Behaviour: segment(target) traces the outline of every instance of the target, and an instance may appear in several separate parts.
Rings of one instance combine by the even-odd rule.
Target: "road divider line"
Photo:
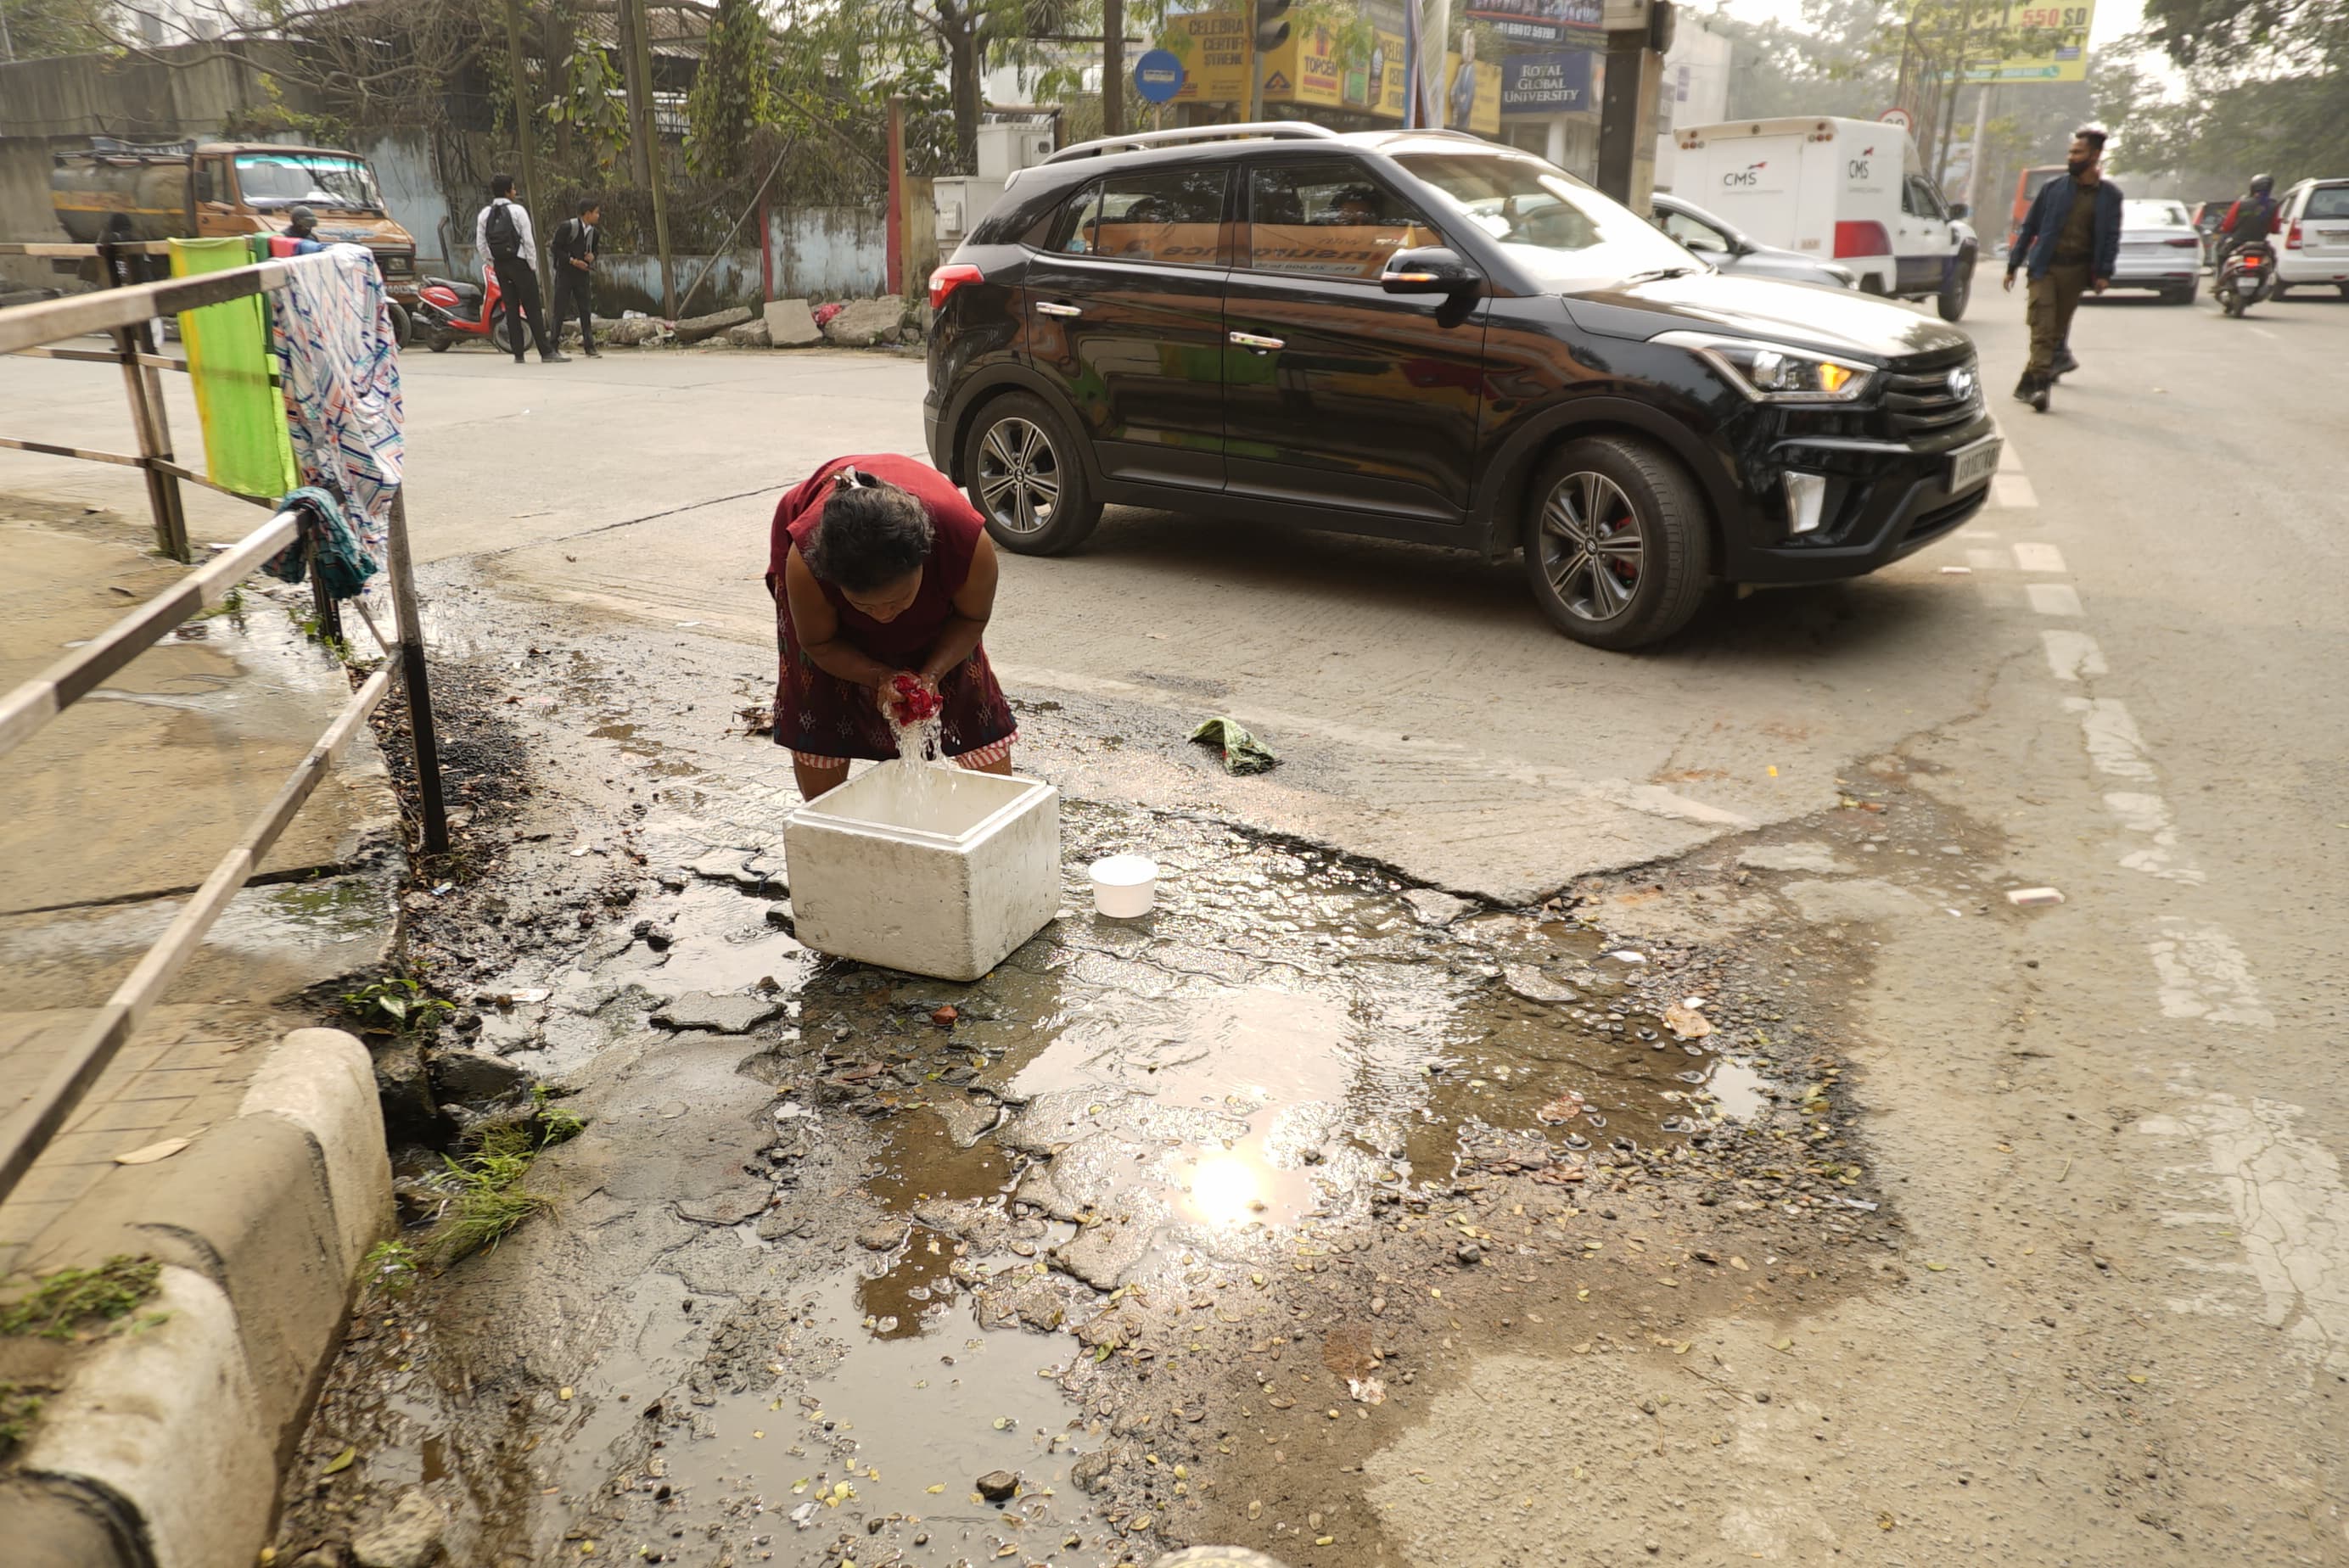
[[[2125,704],[2118,698],[2066,697],[2063,700],[2065,710],[2080,716],[2086,749],[2094,766],[2107,776],[2140,780],[2152,780],[2157,774],[2138,728]]]
[[[2052,544],[2037,542],[2018,542],[2011,546],[2017,568],[2024,572],[2061,574],[2068,571],[2060,549]]]
[[[2032,609],[2044,615],[2075,617],[2084,615],[2085,612],[2076,590],[2068,583],[2033,583],[2025,587]]]
[[[2009,564],[2007,558],[1997,550],[1986,547],[1970,547],[1966,552],[1968,563],[1977,573],[2003,571]]]
[[[2344,1185],[2340,1161],[2320,1140],[2299,1127],[2308,1111],[2289,1102],[2209,1091],[2190,1080],[2167,1086],[2186,1102],[2177,1116],[2147,1116],[2136,1129],[2147,1136],[2199,1140],[2206,1152],[2206,1164],[2178,1167],[2175,1175],[2205,1177],[2225,1206],[2222,1213],[2173,1211],[2162,1215],[2167,1225],[2218,1224],[2243,1250],[2245,1272],[2261,1295],[2261,1316],[2302,1352],[2331,1370],[2349,1369],[2349,1252],[2341,1243],[2349,1233],[2349,1185]],[[2215,1291],[2169,1304],[2175,1312],[2240,1312]]]
[[[2195,923],[2180,916],[2166,916],[2156,922],[2156,934],[2146,943],[2158,977],[2159,1005],[2165,1016],[2271,1029],[2275,1018],[2265,1007],[2252,980],[2248,961],[2231,937],[2218,926]]]
[[[2003,510],[2034,509],[2037,505],[2035,491],[2029,480],[2021,473],[2002,473],[1993,476],[1992,507]]]
[[[2170,881],[2199,885],[2207,880],[2203,872],[2178,851],[2178,836],[2174,817],[2165,800],[2156,794],[2116,790],[2103,795],[2104,801],[2127,831],[2143,836],[2149,842],[2123,854],[2121,864],[2127,869]]]
[[[2075,684],[2086,677],[2103,677],[2110,673],[2098,645],[2092,636],[2083,632],[2049,629],[2041,633],[2051,671],[2058,681]]]

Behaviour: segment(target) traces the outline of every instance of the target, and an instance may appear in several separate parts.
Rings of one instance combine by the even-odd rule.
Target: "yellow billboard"
[[[1343,108],[1400,122],[1403,113],[1404,42],[1401,34],[1373,31],[1371,51],[1358,58],[1344,58],[1340,39],[1324,26],[1297,33],[1266,57],[1265,100],[1268,102]]]
[[[2037,0],[2006,0],[2002,19],[1993,25],[2007,42],[2004,57],[1970,61],[1964,79],[1974,82],[2080,82],[2085,79],[2088,33],[2093,20],[2093,0],[2075,5],[2048,5]]]
[[[1443,102],[1444,123],[1448,128],[1466,129],[1480,135],[1492,136],[1500,133],[1502,70],[1498,62],[1474,61],[1464,63],[1459,51],[1447,53],[1444,79],[1446,88]]]
[[[1168,28],[1183,46],[1174,48],[1185,67],[1185,79],[1172,102],[1245,103],[1248,96],[1249,36],[1247,16],[1242,12],[1235,10],[1197,13],[1169,18]]]

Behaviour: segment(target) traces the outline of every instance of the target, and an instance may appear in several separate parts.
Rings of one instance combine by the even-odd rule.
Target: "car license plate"
[[[2002,447],[2002,438],[1992,435],[1951,454],[1948,490],[1952,495],[1963,493],[1988,482],[1996,472]]]

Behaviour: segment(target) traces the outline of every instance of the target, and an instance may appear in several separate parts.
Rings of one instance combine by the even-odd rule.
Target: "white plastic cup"
[[[1154,907],[1158,867],[1150,858],[1138,854],[1123,854],[1097,860],[1090,868],[1096,911],[1105,917],[1131,920],[1150,914]]]

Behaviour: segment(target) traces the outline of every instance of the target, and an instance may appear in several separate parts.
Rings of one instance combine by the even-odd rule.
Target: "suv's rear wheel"
[[[1524,560],[1528,583],[1544,614],[1565,634],[1599,648],[1628,649],[1662,640],[1683,627],[1702,604],[1711,574],[1712,544],[1702,497],[1693,480],[1673,458],[1649,443],[1615,435],[1578,439],[1560,449],[1542,469],[1531,491],[1524,535]]]
[[[998,545],[1019,553],[1050,555],[1072,551],[1089,536],[1099,521],[1101,507],[1091,496],[1082,460],[1057,417],[1042,400],[1027,393],[1010,393],[985,404],[968,428],[962,459],[967,492]]]

